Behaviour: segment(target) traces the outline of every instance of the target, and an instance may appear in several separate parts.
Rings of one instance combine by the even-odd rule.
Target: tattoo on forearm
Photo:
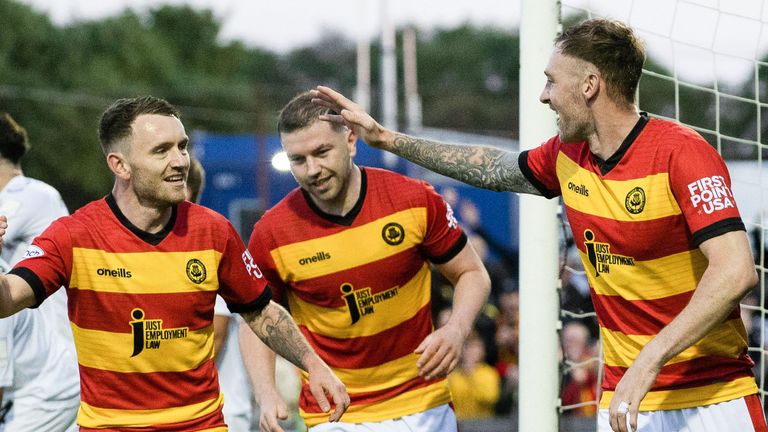
[[[259,338],[276,353],[301,369],[306,370],[303,358],[311,349],[308,343],[287,311],[279,306],[273,305],[267,307],[259,313],[246,313],[242,316]]]
[[[491,147],[446,144],[413,137],[398,133],[390,150],[394,153],[422,166],[428,169],[471,185],[496,191],[511,191],[541,195],[539,191],[524,177],[518,165],[517,152],[507,151]]]

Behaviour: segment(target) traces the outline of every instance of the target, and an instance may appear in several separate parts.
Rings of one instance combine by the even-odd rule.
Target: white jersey
[[[20,260],[33,239],[45,230],[52,222],[61,217],[68,215],[68,211],[60,195],[56,189],[41,181],[20,175],[11,179],[7,185],[0,192],[0,214],[8,217],[8,227],[3,238],[3,247],[0,256],[4,262],[0,262],[0,267],[13,266]],[[59,332],[67,343],[74,344],[67,313],[66,294],[62,289],[46,299],[38,310],[49,317],[50,326]],[[9,268],[2,268],[3,272],[7,272]]]
[[[6,391],[13,392],[13,407],[11,421],[5,425],[5,431],[38,430],[59,431],[71,430],[74,426],[79,402],[79,378],[75,352],[48,328],[47,317],[28,309],[24,309],[14,315],[0,320],[0,384]]]
[[[250,431],[253,410],[252,397],[252,391],[249,378],[245,369],[240,350],[238,333],[241,319],[239,315],[233,314],[229,311],[223,298],[217,295],[215,306],[215,315],[229,317],[227,336],[221,353],[217,353],[217,366],[221,391],[224,396],[223,416],[231,432],[246,432]]]

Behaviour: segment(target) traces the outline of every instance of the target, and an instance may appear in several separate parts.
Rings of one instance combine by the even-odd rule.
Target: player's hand
[[[454,369],[458,363],[465,339],[465,335],[461,332],[459,328],[449,323],[438,329],[424,339],[414,352],[421,355],[416,364],[420,376],[427,380],[437,377],[445,377]]]
[[[309,374],[309,387],[313,396],[322,410],[327,413],[331,411],[331,405],[328,395],[335,408],[329,417],[329,422],[336,422],[340,419],[350,404],[350,398],[344,385],[333,373],[327,365],[318,358],[312,366],[308,366],[307,370]]]
[[[644,349],[627,370],[617,385],[609,407],[609,421],[613,432],[628,432],[637,430],[637,420],[640,403],[652,386],[661,368],[651,361],[647,360],[648,355],[644,356]]]
[[[268,394],[260,396],[258,401],[260,410],[259,426],[259,430],[265,432],[285,432],[279,424],[279,420],[286,420],[288,416],[288,408],[286,402],[276,393],[272,392]]]
[[[341,94],[328,87],[322,86],[318,86],[309,92],[313,98],[312,102],[326,107],[337,113],[336,115],[331,114],[320,116],[320,119],[334,123],[345,125],[370,146],[381,148],[386,148],[387,142],[391,134],[382,126],[377,122],[359,105],[350,100]]]

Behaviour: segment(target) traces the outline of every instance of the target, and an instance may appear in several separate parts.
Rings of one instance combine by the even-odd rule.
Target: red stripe
[[[682,389],[707,385],[717,382],[725,382],[748,376],[753,376],[751,369],[754,363],[745,351],[739,358],[730,358],[711,356],[702,357],[687,361],[664,366],[651,389],[653,391]],[[613,391],[628,368],[605,365],[604,370],[604,377],[602,385],[603,390]]]
[[[350,283],[364,281],[365,285],[353,287],[357,289],[370,287],[372,295],[389,289],[395,286],[405,286],[418,272],[423,266],[425,258],[418,253],[418,248],[410,248],[392,256],[353,268],[344,269],[340,268],[333,273],[291,284],[291,289],[299,298],[308,303],[323,307],[332,308],[344,307],[346,304],[340,292],[341,282]],[[318,296],[318,287],[334,287],[335,285],[338,295]],[[339,275],[343,272],[343,277]]]
[[[124,432],[129,429],[132,432],[186,432],[201,431],[219,427],[226,427],[222,413],[222,407],[219,407],[217,410],[205,416],[189,421],[171,424],[165,424],[146,427],[126,428],[101,428],[97,429],[91,428],[87,428],[80,426],[79,430],[82,432]]]
[[[129,294],[102,292],[87,290],[68,289],[67,294],[69,296],[68,305],[70,320],[80,328],[99,330],[120,333],[131,333],[130,321],[132,321],[131,312],[134,308],[141,308],[145,314],[145,319],[162,319],[164,328],[188,327],[190,331],[208,327],[212,322],[216,291],[161,294]],[[180,305],[179,313],[168,315],[168,304],[176,304]],[[184,313],[180,312],[183,308]]]
[[[301,330],[312,346],[323,359],[332,367],[353,369],[374,367],[412,353],[426,336],[432,332],[431,307],[429,303],[423,307],[412,317],[396,326],[371,336],[345,339],[334,338],[312,333],[305,327],[301,325]]]
[[[744,397],[753,425],[755,432],[768,432],[768,425],[766,425],[766,421],[762,405],[757,394],[752,394]]]
[[[652,300],[627,300],[618,296],[602,295],[595,294],[594,290],[591,290],[593,302],[601,326],[609,330],[616,331],[631,335],[655,335],[678,315],[689,302],[694,292],[690,292]],[[738,307],[729,314],[726,320],[731,320],[740,318]]]
[[[607,218],[603,218],[593,215],[587,215],[569,207],[568,217],[572,226],[589,226],[596,235],[595,242],[606,242],[605,235],[600,232],[612,233],[610,246],[611,253],[633,257],[637,261],[646,261],[660,258],[694,249],[691,237],[682,215],[670,216],[648,221],[619,221]],[[664,242],[655,243],[652,247],[647,247],[647,237],[656,238],[650,234],[659,232],[667,233]],[[583,232],[574,232],[574,241],[579,250],[586,251]]]
[[[389,399],[407,392],[428,386],[445,380],[442,378],[436,378],[426,381],[419,377],[409,381],[397,386],[373,392],[350,394],[350,406],[364,405]],[[306,413],[323,413],[312,394],[306,381],[302,386],[299,401],[299,405]]]
[[[678,315],[689,302],[693,292],[690,292],[652,300],[627,300],[619,296],[603,295],[598,295],[591,289],[594,307],[600,320],[600,325],[608,330],[619,331],[625,334],[644,335],[655,335]]]
[[[96,407],[114,409],[155,409],[188,405],[212,399],[218,397],[219,391],[218,380],[214,360],[210,359],[196,369],[183,372],[123,373],[90,368],[80,365],[81,387],[81,397],[84,402]]]

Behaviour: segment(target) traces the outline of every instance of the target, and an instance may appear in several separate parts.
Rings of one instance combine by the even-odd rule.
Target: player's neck
[[[14,164],[9,161],[4,159],[0,159],[0,191],[15,177],[23,174],[21,169],[20,164]]]
[[[588,139],[591,152],[603,160],[607,160],[619,149],[626,138],[638,122],[640,116],[635,106],[628,107],[623,109],[614,105],[604,110],[602,114],[595,115],[595,129],[592,135]]]
[[[338,216],[345,216],[350,212],[357,202],[360,196],[361,191],[362,177],[360,169],[357,165],[352,165],[351,173],[345,188],[334,201],[326,201],[314,200],[316,205],[325,213]]]
[[[158,206],[142,200],[135,194],[121,187],[116,183],[112,191],[116,204],[125,217],[130,222],[136,227],[141,230],[150,233],[157,233],[164,229],[168,223],[173,213],[172,206]]]

